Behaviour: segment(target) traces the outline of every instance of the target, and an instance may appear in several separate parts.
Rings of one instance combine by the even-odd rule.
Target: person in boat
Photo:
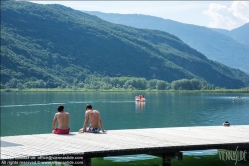
[[[95,110],[93,110],[91,105],[89,104],[87,104],[86,107],[85,120],[83,126],[84,127],[80,129],[79,132],[82,133],[86,132],[97,133],[100,131],[100,127],[102,130],[102,132],[106,132],[106,130],[104,130],[103,124],[101,119],[99,111]],[[90,121],[90,125],[87,129],[88,121]]]
[[[59,105],[57,109],[58,111],[59,112],[55,114],[54,117],[52,125],[52,129],[53,129],[52,133],[57,134],[69,134],[70,128],[69,129],[69,124],[70,116],[68,112],[65,112],[64,107],[63,105]],[[58,120],[58,126],[56,129],[56,124]]]

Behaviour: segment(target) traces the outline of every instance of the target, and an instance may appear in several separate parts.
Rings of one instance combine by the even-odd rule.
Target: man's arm
[[[99,123],[103,133],[104,131],[105,133],[104,127],[103,129],[103,124],[101,118],[100,119]]]
[[[52,127],[53,131],[56,127],[57,117],[56,115],[58,114],[55,114],[54,117]]]
[[[83,127],[83,131],[81,132],[85,132],[86,131],[86,127],[88,123],[89,117],[88,110],[85,114],[85,119]]]

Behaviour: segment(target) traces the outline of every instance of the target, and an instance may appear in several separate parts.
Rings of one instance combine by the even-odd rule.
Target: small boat
[[[145,102],[147,100],[144,98],[142,99],[135,99],[135,101],[140,102]]]
[[[140,102],[145,102],[146,99],[141,95],[135,97],[135,101]]]
[[[223,123],[223,126],[228,126],[226,127],[230,126],[230,123],[227,121]]]

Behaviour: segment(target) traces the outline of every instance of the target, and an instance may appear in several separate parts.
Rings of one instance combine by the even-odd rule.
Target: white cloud
[[[234,1],[231,7],[231,9],[236,17],[241,19],[242,20],[246,22],[249,22],[249,2],[247,1]]]
[[[208,25],[209,27],[216,28],[229,29],[233,29],[238,27],[248,22],[249,22],[249,2],[247,1],[233,1],[232,5],[229,7],[227,7],[227,6],[215,3],[212,3],[210,4],[208,9],[203,11],[203,14],[207,15],[209,17],[210,21]]]

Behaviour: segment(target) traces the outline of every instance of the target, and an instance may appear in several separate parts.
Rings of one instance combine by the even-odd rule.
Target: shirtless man
[[[69,124],[69,120],[70,118],[69,113],[64,111],[64,107],[63,105],[59,105],[57,109],[58,111],[59,112],[54,115],[54,117],[52,126],[53,130],[52,133],[57,134],[69,134],[70,129],[68,125]],[[56,128],[56,123],[58,120],[58,128]]]
[[[85,119],[84,123],[83,128],[82,127],[79,131],[80,133],[89,132],[96,133],[100,131],[99,125],[101,127],[102,131],[102,132],[106,132],[103,127],[103,125],[100,117],[100,113],[96,110],[92,110],[92,106],[89,104],[87,104],[86,107]],[[87,128],[86,127],[88,123],[89,120],[90,122],[90,126],[91,127]]]

